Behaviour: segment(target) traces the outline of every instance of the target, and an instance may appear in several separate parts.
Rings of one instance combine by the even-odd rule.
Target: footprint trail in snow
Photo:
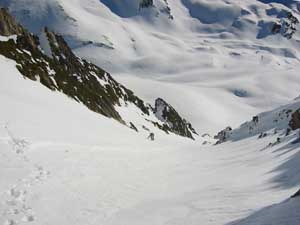
[[[28,142],[22,139],[17,139],[10,135],[10,139],[9,143],[16,154],[16,156],[20,157],[24,162],[28,163],[31,168],[32,166],[32,172],[28,176],[21,179],[2,195],[2,203],[4,206],[4,212],[0,213],[0,217],[4,218],[4,223],[0,225],[14,225],[30,223],[36,220],[36,216],[34,211],[31,207],[29,201],[29,197],[31,194],[31,188],[36,185],[42,184],[46,180],[50,174],[50,172],[45,170],[42,166],[38,165],[34,165],[27,156],[26,152],[30,147]]]

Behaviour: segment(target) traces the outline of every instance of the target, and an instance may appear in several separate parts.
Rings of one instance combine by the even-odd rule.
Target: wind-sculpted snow
[[[187,8],[188,9],[191,16],[197,19],[202,23],[207,24],[220,24],[228,27],[232,25],[233,21],[235,21],[240,15],[241,17],[241,9],[238,5],[234,5],[226,4],[225,2],[221,1],[214,1],[213,3],[208,1],[200,1],[186,0],[182,0],[182,2]]]

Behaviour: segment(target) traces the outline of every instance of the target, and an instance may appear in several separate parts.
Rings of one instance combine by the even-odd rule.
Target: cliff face
[[[8,36],[12,34],[22,34],[24,30],[23,29],[19,24],[15,23],[15,21],[9,14],[6,9],[2,8],[0,10],[0,34],[4,36]]]
[[[197,133],[190,123],[183,119],[173,107],[161,98],[157,98],[155,102],[155,107],[154,111],[157,118],[161,121],[165,123],[164,129],[168,131],[173,132],[179,135],[188,137],[193,139],[193,134],[197,136]]]
[[[293,113],[291,119],[289,123],[289,127],[290,126],[292,130],[295,130],[300,128],[300,116],[299,109],[294,112]]]
[[[26,77],[34,81],[38,81],[53,91],[58,91],[62,92],[74,100],[83,104],[91,110],[107,117],[112,118],[136,130],[138,130],[134,124],[125,122],[126,118],[122,118],[117,108],[129,104],[134,105],[140,111],[140,115],[145,118],[145,123],[155,124],[159,128],[166,132],[171,132],[185,137],[194,138],[189,131],[190,124],[182,122],[186,121],[176,114],[176,121],[171,117],[168,116],[165,121],[152,121],[146,117],[154,114],[152,108],[130,90],[125,87],[113,79],[111,75],[99,67],[76,56],[72,51],[62,36],[45,29],[44,34],[47,40],[48,50],[47,55],[41,47],[39,39],[17,23],[13,17],[5,9],[1,9],[0,14],[0,35],[6,37],[7,41],[0,41],[0,54],[17,62],[17,69]],[[181,121],[178,126],[177,120]],[[170,126],[171,122],[174,125]]]

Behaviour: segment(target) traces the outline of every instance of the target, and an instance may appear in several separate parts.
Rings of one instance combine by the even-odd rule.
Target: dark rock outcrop
[[[164,4],[164,6],[160,7],[156,7],[153,1],[154,0],[140,0],[139,7],[140,10],[144,8],[157,8],[157,12],[156,16],[158,16],[160,13],[165,15],[168,16],[169,19],[173,20],[174,18],[172,14],[171,9],[167,0],[163,0]]]
[[[167,15],[169,19],[173,20],[174,18],[174,16],[172,14],[171,9],[167,0],[164,0],[165,4],[165,8],[164,6],[161,10],[160,8],[160,12]]]
[[[282,25],[281,24],[276,22],[276,23],[273,24],[271,31],[274,35],[275,34],[279,33],[282,27]]]
[[[290,12],[285,12],[285,16],[282,18],[281,18],[280,22],[275,22],[271,28],[271,32],[274,34],[278,34],[279,33],[284,37],[288,39],[291,39],[296,32],[297,30],[296,28],[299,23],[299,20]]]
[[[153,1],[154,0],[141,0],[139,6],[140,10],[142,8],[146,8],[153,7],[154,6]]]
[[[190,123],[183,119],[173,107],[161,98],[158,98],[157,100],[156,98],[154,112],[157,118],[164,123],[163,129],[167,131],[175,133],[182,136],[188,137],[194,139],[193,134],[197,134],[197,133]]]
[[[218,140],[216,143],[216,144],[220,144],[226,142],[229,136],[230,136],[230,132],[232,131],[232,128],[228,126],[229,127],[227,127],[219,132],[218,134],[213,137]]]
[[[300,109],[297,110],[293,113],[292,114],[291,119],[289,123],[289,127],[290,126],[292,130],[295,130],[300,128]]]
[[[15,23],[14,17],[13,19],[9,14],[6,9],[2,8],[0,10],[0,34],[4,36],[8,36],[12,34],[18,34],[16,35],[22,34],[24,30],[23,29],[19,24]]]
[[[295,194],[290,197],[293,198],[300,197],[300,190],[298,190]]]

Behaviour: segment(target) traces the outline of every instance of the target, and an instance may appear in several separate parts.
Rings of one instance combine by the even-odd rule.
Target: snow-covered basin
[[[240,141],[216,146],[202,146],[201,137],[196,141],[160,134],[156,138],[155,142],[148,141],[144,135],[137,133],[118,123],[91,112],[84,107],[59,93],[52,92],[38,83],[23,78],[15,68],[14,63],[0,56],[1,69],[6,72],[1,74],[0,91],[0,125],[0,224],[21,224],[27,222],[31,224],[69,224],[80,225],[84,224],[129,225],[195,224],[214,225],[224,224],[248,215],[265,206],[280,202],[296,191],[296,187],[276,186],[271,182],[280,171],[271,172],[297,152],[298,148],[284,154],[280,151],[281,145],[262,151],[268,143],[277,139],[272,135],[259,141],[254,137]]]

